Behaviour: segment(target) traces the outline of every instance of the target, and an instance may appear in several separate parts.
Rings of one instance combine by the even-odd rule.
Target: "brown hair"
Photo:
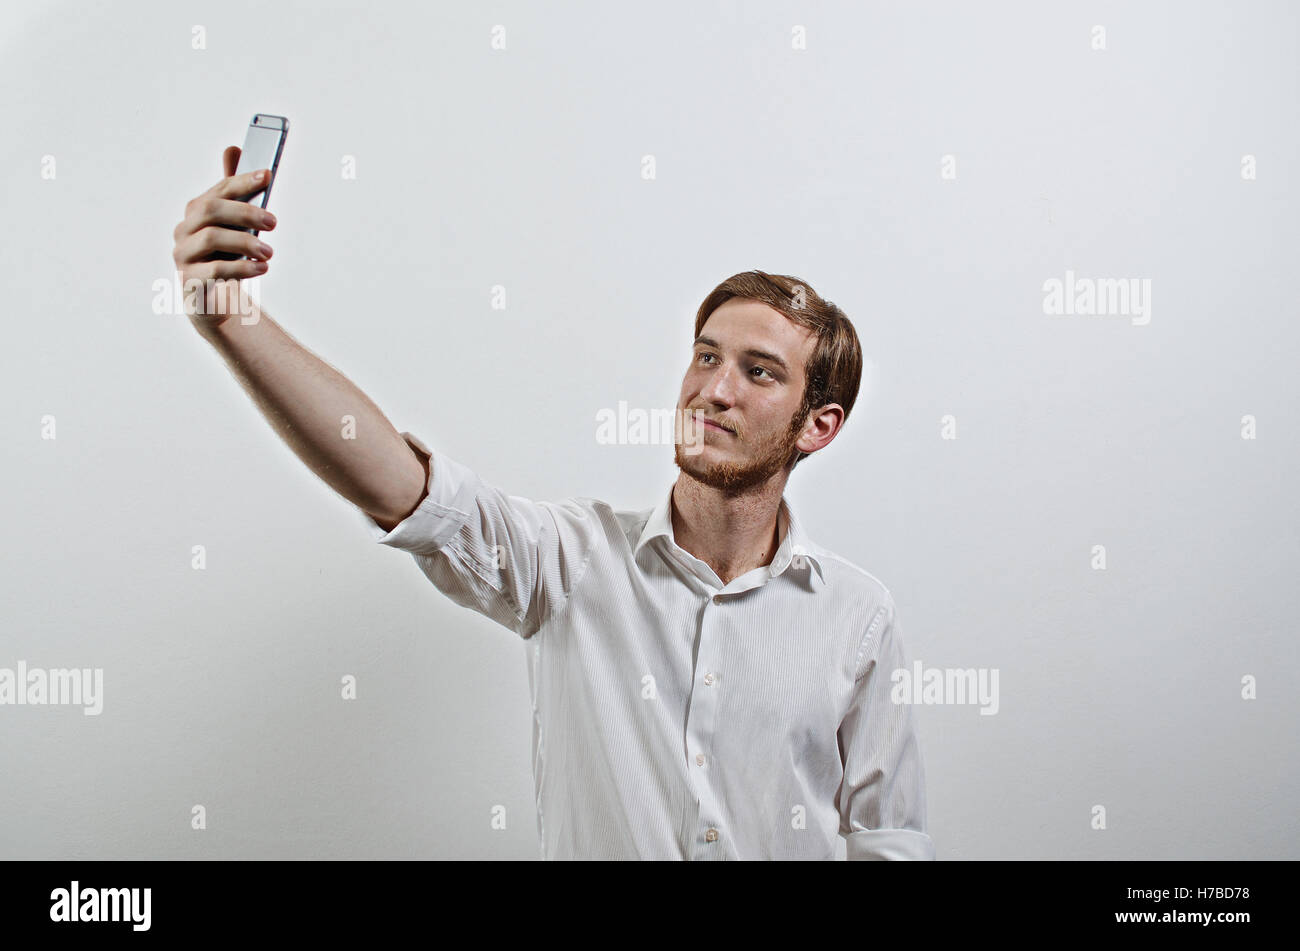
[[[845,423],[858,395],[863,365],[863,357],[858,337],[849,319],[839,307],[818,295],[808,283],[792,276],[769,274],[755,269],[733,275],[722,282],[706,297],[697,312],[694,335],[699,337],[709,316],[726,301],[733,298],[751,299],[767,305],[813,333],[816,338],[814,349],[805,366],[806,387],[797,418],[802,422],[815,409],[835,402],[843,408]],[[809,454],[798,451],[795,466]]]

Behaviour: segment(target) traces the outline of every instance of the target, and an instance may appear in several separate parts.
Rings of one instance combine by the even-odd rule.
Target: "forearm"
[[[412,511],[423,497],[428,476],[423,463],[375,404],[346,377],[297,342],[265,312],[253,306],[254,322],[246,324],[237,315],[216,324],[201,316],[191,316],[191,323],[221,356],[272,427],[304,463],[335,491],[370,515],[385,528],[391,528]],[[346,430],[346,439],[344,416],[355,420]]]

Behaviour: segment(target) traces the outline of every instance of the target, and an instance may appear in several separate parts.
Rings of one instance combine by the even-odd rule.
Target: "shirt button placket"
[[[719,625],[730,624],[729,612],[735,609],[723,594],[714,594],[703,613],[696,664],[696,680],[691,697],[688,730],[691,761],[690,773],[700,803],[697,845],[699,858],[718,858],[723,854],[719,850],[721,812],[709,768],[713,757],[719,682],[718,663],[720,659],[715,650],[720,638]]]

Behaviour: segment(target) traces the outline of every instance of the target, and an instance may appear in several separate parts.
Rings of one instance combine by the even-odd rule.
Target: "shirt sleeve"
[[[889,596],[876,613],[866,634],[852,701],[838,731],[844,778],[835,801],[840,814],[840,834],[846,838],[847,860],[934,860],[934,844],[927,832],[924,770],[910,704],[891,701],[892,671],[907,667],[893,598]]]
[[[427,445],[407,431],[401,435],[429,464],[427,495],[408,517],[387,532],[365,510],[358,509],[376,542],[408,552],[431,582],[451,600],[495,621],[527,639],[562,608],[589,563],[597,538],[593,516],[577,499],[543,503],[507,494],[482,479],[470,468]]]

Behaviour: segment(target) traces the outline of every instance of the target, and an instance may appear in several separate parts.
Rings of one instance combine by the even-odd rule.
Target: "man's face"
[[[766,305],[756,301],[732,297],[710,315],[693,347],[690,364],[683,380],[677,410],[718,422],[732,431],[726,432],[704,425],[700,452],[686,453],[680,440],[675,448],[675,462],[684,472],[710,487],[738,493],[762,484],[790,463],[796,451],[817,448],[810,440],[799,446],[807,419],[800,413],[805,387],[805,364],[815,345],[813,334]]]

